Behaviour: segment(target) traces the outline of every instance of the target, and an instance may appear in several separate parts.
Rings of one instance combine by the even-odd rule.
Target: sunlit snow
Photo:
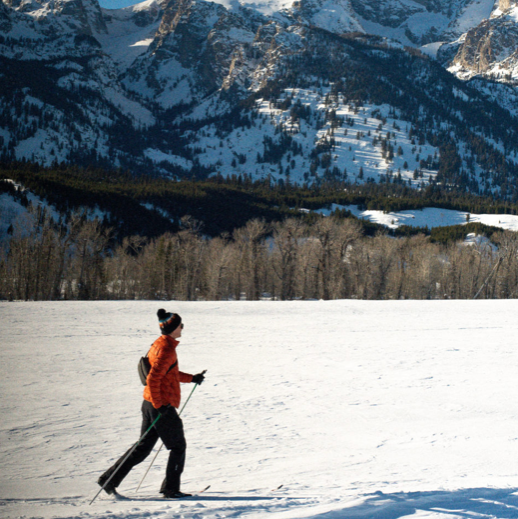
[[[431,228],[458,225],[463,225],[467,223],[481,223],[485,225],[492,226],[511,231],[518,231],[518,216],[507,214],[473,214],[469,212],[436,208],[427,208],[415,210],[405,210],[393,212],[386,212],[379,210],[364,210],[355,205],[345,206],[332,204],[330,208],[316,211],[321,214],[328,215],[337,210],[348,210],[356,217],[394,229],[398,228],[404,225],[414,227]]]
[[[518,303],[512,300],[466,301],[131,302],[0,303],[0,412],[0,507],[2,517],[141,519],[148,517],[202,519],[269,517],[273,519],[338,518],[396,519],[401,517],[445,519],[515,517],[518,506],[518,477],[516,473],[516,418],[518,414],[515,339],[518,332]],[[178,350],[181,369],[192,374],[206,368],[207,380],[196,390],[183,413],[188,449],[182,489],[196,493],[211,485],[206,492],[185,501],[164,501],[157,496],[168,454],[161,452],[138,494],[134,492],[151,459],[136,467],[118,490],[132,500],[117,500],[102,494],[90,507],[89,503],[98,489],[96,478],[139,437],[142,390],[135,365],[158,334],[156,311],[162,306],[181,314],[186,327]],[[183,386],[184,401],[192,386]]]

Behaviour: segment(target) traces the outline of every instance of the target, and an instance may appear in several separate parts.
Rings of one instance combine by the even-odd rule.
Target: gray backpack
[[[148,357],[149,351],[146,355],[140,358],[138,365],[138,372],[142,385],[147,386],[147,378],[151,369],[151,365]],[[167,372],[167,373],[177,365],[177,361],[172,365],[171,365]]]

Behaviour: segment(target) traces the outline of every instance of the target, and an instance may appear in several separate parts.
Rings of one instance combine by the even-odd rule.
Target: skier
[[[180,491],[180,481],[185,461],[186,445],[182,421],[177,412],[181,400],[180,382],[202,384],[205,374],[190,375],[179,370],[176,349],[184,327],[180,315],[160,309],[157,314],[162,335],[152,345],[148,356],[151,366],[144,392],[144,400],[142,406],[142,434],[149,429],[160,413],[161,417],[124,463],[124,459],[129,451],[124,455],[98,479],[97,483],[102,487],[109,478],[116,472],[104,488],[108,494],[116,494],[116,489],[134,466],[144,461],[160,438],[170,452],[166,472],[160,491],[165,498],[181,498],[191,496]]]

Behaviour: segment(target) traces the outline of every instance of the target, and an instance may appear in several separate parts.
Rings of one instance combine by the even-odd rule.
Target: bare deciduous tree
[[[374,237],[363,237],[357,220],[317,217],[309,224],[294,218],[268,226],[263,220],[253,220],[232,235],[209,239],[202,235],[200,224],[191,218],[183,219],[181,231],[150,240],[138,236],[124,239],[118,246],[110,238],[110,232],[85,214],[74,214],[65,222],[55,223],[48,212],[38,208],[30,208],[29,212],[13,225],[13,231],[8,241],[4,241],[0,250],[0,297],[12,299],[185,299],[258,299],[266,296],[283,300],[317,298],[329,299],[344,298],[378,299],[509,298],[518,296],[518,234],[507,231],[495,234],[492,245],[484,242],[468,246],[462,243],[438,244],[423,235],[397,239],[380,233]]]

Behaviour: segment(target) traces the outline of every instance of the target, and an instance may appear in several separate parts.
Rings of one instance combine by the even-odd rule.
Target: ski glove
[[[200,385],[201,385],[205,377],[204,372],[200,373],[195,375],[193,375],[192,382],[197,384]]]

